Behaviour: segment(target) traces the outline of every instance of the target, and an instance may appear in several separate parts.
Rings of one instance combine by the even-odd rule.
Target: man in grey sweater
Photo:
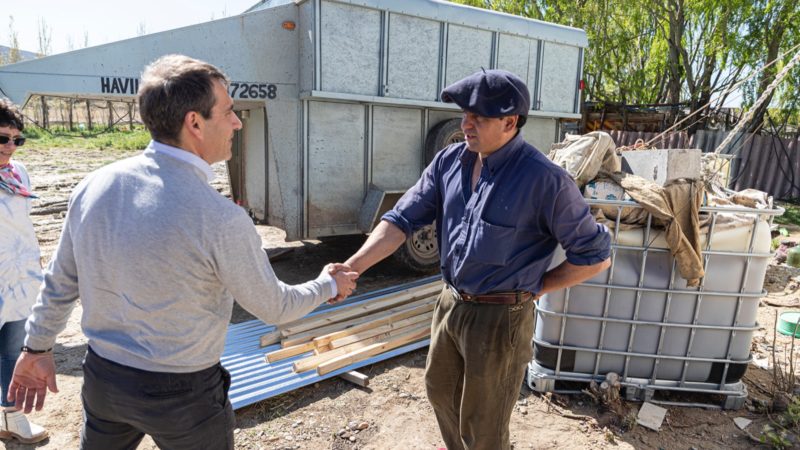
[[[234,300],[264,322],[283,323],[303,316],[328,299],[348,296],[355,287],[356,273],[323,271],[316,279],[297,285],[286,285],[277,279],[261,246],[261,241],[247,213],[207,184],[214,177],[210,164],[229,159],[234,132],[243,126],[234,113],[225,75],[209,64],[183,56],[169,55],[154,61],[143,73],[139,93],[140,112],[153,140],[142,154],[109,165],[87,176],[73,191],[58,248],[46,271],[43,286],[28,322],[25,346],[16,368],[8,397],[27,412],[42,409],[47,389],[57,393],[52,348],[79,296],[83,305],[82,328],[90,343],[85,360],[82,396],[85,420],[81,442],[82,449],[134,449],[146,433],[163,449],[233,449],[234,417],[227,393],[231,378],[219,362]]]

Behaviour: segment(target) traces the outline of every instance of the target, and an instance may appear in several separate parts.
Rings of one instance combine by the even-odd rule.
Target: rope
[[[779,61],[787,54],[800,48],[800,44],[798,44],[777,57],[775,60],[752,72],[746,77],[733,85],[723,92],[724,95],[730,94],[739,88],[743,84],[753,77]],[[693,116],[700,113],[711,105],[713,101],[710,101],[705,104],[681,120],[676,123],[666,130],[653,138],[644,145],[649,145],[661,138],[665,134],[672,131],[684,122],[688,120]]]
[[[770,98],[772,92],[783,79],[788,75],[790,71],[800,60],[800,51],[798,51],[786,66],[781,71],[765,90],[756,102],[723,141],[715,150],[714,153],[720,153],[723,148],[731,141],[736,133],[740,132],[743,127],[752,119],[754,114],[767,99]]]

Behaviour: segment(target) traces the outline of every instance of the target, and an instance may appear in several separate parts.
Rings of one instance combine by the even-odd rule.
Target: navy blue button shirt
[[[550,265],[554,251],[559,243],[565,249],[568,261],[576,265],[597,264],[610,256],[610,235],[604,226],[596,223],[578,188],[566,172],[529,144],[518,133],[512,140],[485,159],[475,191],[471,190],[471,174],[478,155],[468,150],[465,143],[452,144],[438,153],[416,184],[405,193],[392,210],[381,218],[395,225],[408,235],[423,226],[436,221],[437,239],[440,251],[442,275],[446,281],[464,293],[477,295],[500,291],[520,290],[536,293],[542,288],[542,277]]]

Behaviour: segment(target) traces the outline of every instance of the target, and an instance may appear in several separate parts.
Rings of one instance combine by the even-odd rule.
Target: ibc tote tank
[[[649,399],[657,389],[722,394],[726,396],[724,408],[742,407],[747,394],[741,379],[750,361],[750,346],[753,334],[759,328],[756,320],[759,301],[764,294],[763,281],[771,256],[770,226],[773,216],[783,214],[781,209],[703,207],[700,214],[707,214],[707,225],[703,228],[701,245],[705,276],[698,287],[687,287],[686,280],[680,277],[661,230],[650,226],[620,231],[619,222],[612,232],[612,263],[610,268],[586,283],[546,295],[537,303],[533,358],[528,371],[528,385],[536,391],[554,391],[556,381],[600,381],[610,372],[618,373],[629,398]],[[637,208],[637,203],[616,201],[588,201],[593,206]],[[556,265],[563,259],[563,252],[553,260]]]

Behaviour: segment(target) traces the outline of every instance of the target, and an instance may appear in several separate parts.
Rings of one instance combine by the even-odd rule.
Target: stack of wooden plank
[[[431,320],[436,296],[442,291],[442,281],[427,284],[395,292],[373,300],[346,306],[310,317],[278,326],[274,332],[261,337],[261,345],[265,346],[280,342],[282,349],[267,353],[266,358],[269,363],[312,352],[314,353],[293,362],[293,370],[298,373],[316,369],[320,376],[356,362],[429,337]]]

